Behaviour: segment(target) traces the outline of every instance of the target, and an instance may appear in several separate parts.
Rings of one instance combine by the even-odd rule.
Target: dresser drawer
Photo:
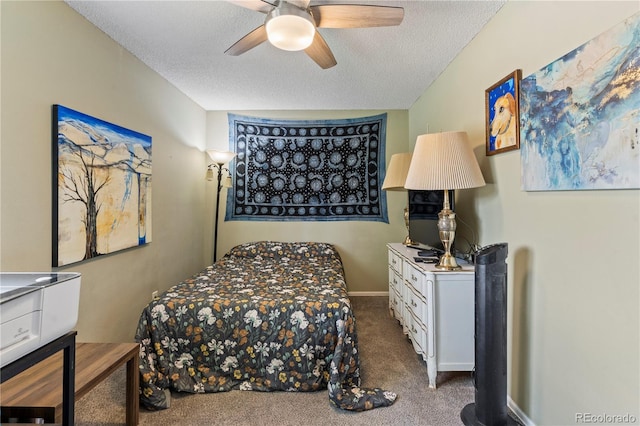
[[[394,310],[394,314],[398,308],[397,304],[398,305],[401,301],[397,294],[402,285],[401,278],[393,268],[389,264],[388,271],[389,303],[390,308]]]
[[[400,275],[390,267],[389,270],[389,288],[397,289],[401,288],[402,284],[402,279],[401,275]]]
[[[427,341],[427,332],[422,324],[419,319],[411,314],[407,316],[409,320],[408,329],[411,340],[415,350],[418,354],[422,355],[426,355]]]
[[[410,265],[407,261],[404,265],[404,278],[407,283],[414,288],[416,292],[424,298],[426,298],[427,294],[426,285],[426,278],[423,272],[419,269],[411,264]]]
[[[388,295],[389,293],[389,306],[394,312],[394,317],[398,317],[401,311],[402,300],[398,292],[398,287],[394,287],[390,280],[389,290]]]
[[[400,295],[397,291],[394,291],[393,294],[394,302],[393,300],[393,305],[394,317],[400,321],[402,321],[403,317],[404,308],[404,304]]]
[[[427,309],[425,300],[417,294],[415,290],[411,286],[408,290],[407,295],[406,304],[416,318],[417,318],[422,322],[426,322],[425,318]]]
[[[403,316],[405,331],[406,332],[408,328],[410,312],[410,307],[406,304],[408,304],[410,290],[408,285],[403,285],[400,290],[401,299],[403,303]]]
[[[402,259],[397,253],[392,250],[388,250],[388,261],[389,267],[393,269],[394,271],[400,275],[402,275],[403,268],[403,264]]]
[[[390,285],[389,286],[388,296],[389,302],[389,308],[393,309],[395,304],[394,305],[395,297],[395,292],[394,288]]]

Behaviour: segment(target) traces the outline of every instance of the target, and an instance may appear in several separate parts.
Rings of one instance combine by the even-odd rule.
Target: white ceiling
[[[323,70],[303,52],[287,52],[277,49],[266,42],[238,57],[225,55],[224,51],[243,36],[263,23],[265,15],[225,1],[156,1],[68,0],[70,6],[206,110],[374,109],[408,109],[502,6],[506,0],[492,1],[428,1],[312,0],[310,4],[331,3],[355,3],[400,6],[406,11],[401,26],[357,29],[335,29],[323,28],[319,30],[332,50],[337,61],[336,67]]]

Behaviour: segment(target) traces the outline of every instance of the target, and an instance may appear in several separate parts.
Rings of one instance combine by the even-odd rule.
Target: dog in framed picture
[[[509,92],[497,98],[493,105],[494,115],[493,119],[490,124],[490,135],[495,138],[494,149],[500,149],[516,145],[516,128],[517,124],[516,111],[516,104],[514,96]]]

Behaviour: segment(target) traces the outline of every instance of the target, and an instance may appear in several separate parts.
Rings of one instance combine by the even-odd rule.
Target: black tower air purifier
[[[506,260],[509,246],[505,243],[484,247],[476,254],[475,279],[475,372],[474,376],[475,402],[465,406],[461,412],[461,419],[466,426],[502,426],[518,424],[507,414],[507,355],[506,351],[507,291],[507,269]]]

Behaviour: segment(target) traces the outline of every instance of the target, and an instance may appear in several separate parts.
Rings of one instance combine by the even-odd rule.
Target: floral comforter
[[[140,343],[141,404],[148,409],[163,409],[169,406],[170,390],[195,393],[227,391],[232,389],[270,391],[312,391],[327,388],[331,402],[342,409],[360,411],[393,404],[396,394],[379,389],[360,389],[359,359],[355,319],[347,293],[340,256],[332,245],[324,243],[283,243],[264,241],[236,246],[220,260],[197,275],[171,288],[146,307],[140,316],[135,340]]]

